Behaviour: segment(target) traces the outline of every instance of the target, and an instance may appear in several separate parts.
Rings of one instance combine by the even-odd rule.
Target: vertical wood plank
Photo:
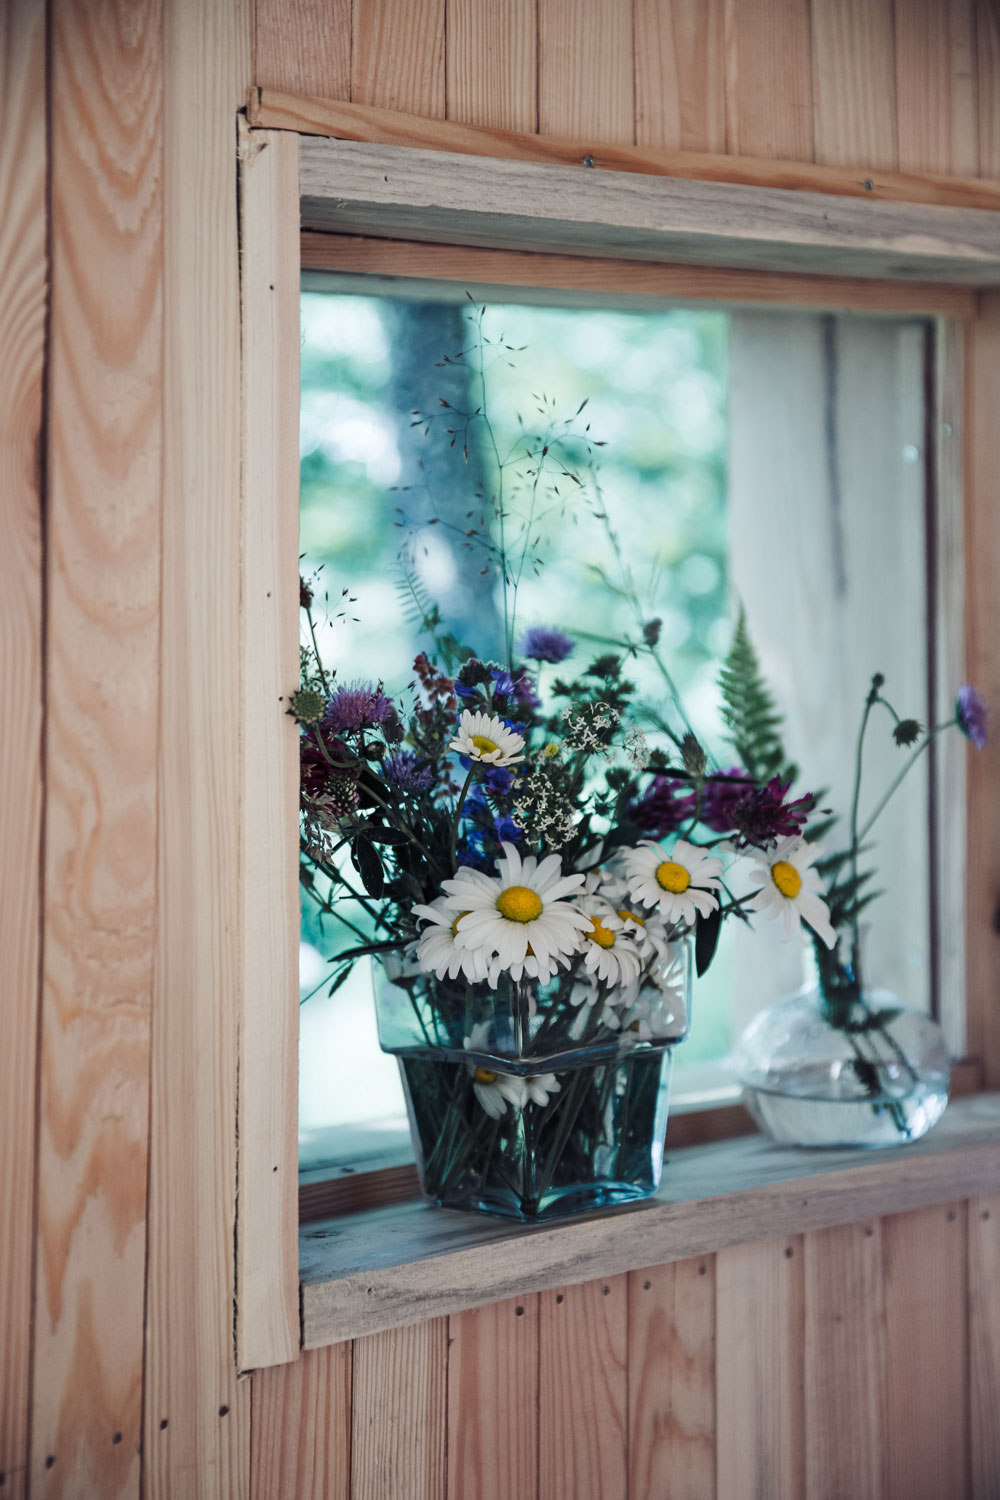
[[[877,1221],[812,1232],[805,1236],[805,1312],[804,1373],[807,1500],[843,1500],[883,1494],[884,1453],[883,1443],[886,1361],[880,1225]]]
[[[631,0],[538,0],[538,113],[540,133],[592,138],[596,141],[630,143],[634,141],[633,32]]]
[[[1000,711],[1000,656],[995,645],[1000,637],[1000,609],[995,581],[1000,572],[1000,424],[997,420],[997,392],[1000,388],[1000,293],[982,295],[978,315],[969,330],[964,439],[966,486],[966,639],[968,679],[984,695],[995,717]],[[970,1055],[983,1057],[986,1087],[1000,1086],[1000,1009],[995,1002],[995,977],[1000,959],[1000,932],[995,921],[1000,899],[1000,738],[995,727],[984,751],[967,750],[968,839],[966,880],[967,1042]]]
[[[349,100],[351,83],[351,0],[295,0],[291,6],[287,0],[256,0],[254,83],[260,86],[328,99]]]
[[[297,1201],[298,965],[298,739],[296,725],[280,706],[298,678],[298,492],[299,364],[298,137],[290,132],[252,132],[241,129],[241,267],[243,351],[242,713],[254,732],[242,735],[242,827],[241,831],[242,1007],[240,1053],[239,1192],[237,1234],[237,1344],[241,1369],[294,1360],[299,1349]]]
[[[813,137],[809,0],[725,0],[725,20],[727,151],[733,154],[811,161],[814,156]]]
[[[157,0],[57,0],[51,8],[51,411],[48,432],[46,810],[40,1136],[36,1276],[32,1496],[138,1495],[143,1347],[151,998],[156,920],[157,738],[161,490],[162,220],[161,10]]]
[[[240,499],[239,267],[237,242],[235,114],[249,87],[253,14],[248,0],[187,0],[165,14],[164,459],[161,668],[159,907],[154,996],[144,1433],[145,1500],[248,1494],[249,1388],[236,1379],[233,1343],[237,999],[239,987],[239,825],[233,789],[239,784],[239,722],[245,708],[238,680],[241,516]]]
[[[1000,1423],[997,1418],[1000,1407],[1000,1214],[1000,1194],[973,1198],[968,1204],[968,1309],[970,1372],[970,1428],[971,1494],[974,1500],[991,1500],[1000,1493]]]
[[[716,1256],[716,1376],[718,1447],[718,1494],[729,1500],[799,1500],[805,1492],[804,1340],[804,1262],[802,1237],[792,1237],[725,1249]]]
[[[635,0],[634,27],[636,144],[653,147],[716,152],[726,151],[725,70],[723,35],[723,0]]]
[[[628,1321],[628,1418],[629,1500],[657,1500],[668,1494],[671,1500],[710,1500],[716,1493],[716,1415],[715,1392],[716,1344],[715,1307],[715,1258],[708,1255],[629,1274]]]
[[[966,1295],[966,1215],[964,1202],[885,1217],[881,1222],[886,1332],[886,1412],[884,1438],[886,1500],[916,1500],[919,1496],[966,1495],[968,1421]]]
[[[4,1042],[0,1057],[0,1333],[0,1470],[9,1493],[23,1492],[27,1463],[28,1405],[35,1162],[35,1089],[38,1030],[39,910],[42,796],[41,767],[43,657],[40,445],[45,338],[46,224],[45,10],[30,0],[15,0],[0,11],[0,350],[0,561],[0,696],[5,707],[0,722],[0,946],[6,991]]]
[[[811,0],[811,18],[815,160],[824,165],[857,165],[862,172],[875,168],[896,169],[898,158],[893,0]]]
[[[445,1436],[447,1425],[447,1319],[440,1319],[355,1340],[351,1448],[351,1500],[432,1500],[440,1500],[446,1492]]]
[[[351,98],[352,102],[403,111],[429,118],[445,118],[445,0],[368,0],[354,0],[352,14]]]
[[[899,167],[902,171],[973,175],[978,172],[978,125],[974,19],[972,0],[894,0],[896,46]]]
[[[995,0],[976,0],[976,51],[977,73],[979,173],[983,177],[1000,178],[1000,4]]]
[[[305,1353],[292,1364],[256,1371],[252,1377],[251,1500],[350,1500],[352,1347],[349,1342]]]
[[[448,1495],[466,1500],[533,1500],[537,1492],[539,1349],[539,1298],[535,1295],[490,1305],[451,1317],[449,1331],[448,1398]]]
[[[537,129],[537,21],[535,0],[495,0],[487,7],[476,0],[449,0],[447,11],[447,119],[491,128],[532,132]]]
[[[540,1294],[539,1427],[538,1494],[546,1500],[603,1500],[628,1493],[627,1351],[628,1337],[628,1276],[620,1275],[605,1281],[596,1281]]]

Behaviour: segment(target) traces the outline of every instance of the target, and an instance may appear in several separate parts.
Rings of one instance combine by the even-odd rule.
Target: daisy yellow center
[[[794,865],[787,861],[779,860],[772,866],[771,873],[773,881],[783,896],[790,899],[794,899],[802,888],[802,877]]]
[[[462,919],[470,913],[466,912],[461,912],[456,917],[451,926],[451,931],[453,936],[457,935],[459,925]]]
[[[606,928],[599,918],[591,918],[592,931],[587,936],[603,949],[611,948],[615,941],[614,933]]]
[[[690,875],[687,869],[678,863],[671,861],[666,861],[659,864],[655,872],[657,881],[662,888],[671,893],[678,894],[685,892],[691,883]]]
[[[639,915],[628,909],[624,908],[618,910],[618,915],[621,919],[631,921],[641,927],[645,928],[645,922]]]
[[[498,745],[487,737],[480,735],[475,735],[471,737],[473,746],[482,754],[492,753],[498,750]]]
[[[542,900],[534,890],[522,885],[514,885],[503,890],[497,898],[496,905],[502,916],[509,920],[521,923],[531,922],[541,915],[543,908]]]
[[[474,1081],[481,1084],[490,1085],[496,1082],[497,1076],[496,1072],[481,1067],[477,1067],[473,1075]]]

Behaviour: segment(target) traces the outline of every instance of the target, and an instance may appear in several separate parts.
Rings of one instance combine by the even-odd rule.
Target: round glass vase
[[[601,990],[593,1005],[581,998],[596,992],[571,972],[542,983],[500,975],[497,988],[405,970],[398,963],[374,966],[380,1046],[399,1060],[415,1154],[424,1194],[439,1206],[478,1211],[524,1222],[545,1221],[649,1196],[659,1186],[668,1108],[673,1046],[687,1035],[691,984],[690,943],[678,943],[655,977],[632,992],[629,1005],[608,1006]]]
[[[887,1147],[914,1141],[931,1129],[944,1112],[948,1098],[951,1061],[942,1031],[928,1015],[906,1004],[886,990],[865,988],[859,979],[860,966],[846,959],[844,938],[833,951],[817,951],[816,977],[797,994],[763,1011],[744,1031],[733,1058],[749,1109],[762,1129],[778,1142],[809,1147]]]

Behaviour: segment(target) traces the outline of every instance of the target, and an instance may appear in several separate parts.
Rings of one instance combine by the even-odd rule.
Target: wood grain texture
[[[723,34],[723,0],[636,0],[634,11],[635,135],[637,146],[724,153],[726,144],[725,69]]]
[[[735,154],[811,161],[814,157],[812,112],[811,43],[808,0],[725,0],[727,150]]]
[[[972,1198],[968,1204],[968,1322],[970,1401],[969,1449],[971,1464],[971,1495],[974,1500],[990,1500],[1000,1492],[1000,1423],[996,1420],[1000,1406],[1000,1300],[997,1290],[1000,1285],[1000,1194]]]
[[[537,1494],[539,1399],[539,1298],[533,1295],[459,1313],[449,1321],[448,1392],[448,1494],[466,1500],[504,1500],[515,1495],[520,1500],[534,1500]]]
[[[351,99],[357,103],[410,112],[427,118],[445,118],[445,0],[410,0],[402,7],[398,0],[352,0]]]
[[[693,302],[709,306],[759,304],[896,314],[936,315],[957,321],[973,317],[976,294],[968,289],[925,283],[898,283],[855,278],[789,276],[777,273],[606,260],[599,257],[562,256],[330,234],[305,230],[300,239],[303,270],[366,274],[376,288],[383,277],[385,290],[398,289],[398,278],[428,279],[458,284],[453,294],[463,299],[466,287],[476,296],[488,296],[491,288],[519,287],[519,299],[544,301],[545,305],[594,305],[623,308],[662,307],[664,301]]]
[[[159,4],[60,0],[51,8],[51,314],[48,423],[46,808],[41,1083],[31,1491],[36,1500],[65,1495],[138,1495],[143,1345],[151,999],[155,943],[161,450],[162,260],[161,17]]]
[[[985,296],[967,342],[964,443],[965,475],[966,654],[968,679],[994,708],[1000,704],[1000,656],[996,644],[1000,634],[1000,617],[995,580],[1000,572],[1000,508],[997,504],[997,475],[1000,470],[1000,430],[996,410],[996,393],[1000,388],[1000,295]],[[996,920],[1000,902],[1000,743],[995,733],[983,752],[967,749],[968,840],[966,890],[967,1047],[970,1055],[983,1057],[986,1087],[1000,1079],[1000,1010],[995,1001],[995,977],[1000,959],[1000,935]]]
[[[972,0],[893,0],[896,45],[899,166],[903,171],[952,173],[973,176],[979,171],[975,25]]]
[[[983,286],[1000,281],[1000,214],[943,207],[877,203],[729,184],[592,172],[583,180],[578,169],[492,160],[305,136],[301,149],[302,224],[306,228],[375,236],[639,260],[688,262],[787,272],[945,281]]]
[[[266,87],[348,101],[351,89],[351,0],[294,0],[293,7],[285,0],[255,0],[256,18],[254,58],[254,81]]]
[[[256,1371],[252,1378],[251,1500],[349,1500],[351,1488],[352,1345],[340,1344],[306,1354],[291,1364]]]
[[[397,1500],[404,1495],[410,1500],[439,1500],[446,1492],[445,1436],[447,1427],[447,1375],[448,1343],[447,1320],[438,1319],[413,1328],[393,1330],[355,1341],[354,1354],[351,1459],[351,1500]]]
[[[865,166],[894,170],[898,164],[895,47],[892,0],[811,0],[813,111],[816,161],[820,163]]]
[[[804,1385],[806,1434],[806,1500],[850,1500],[883,1495],[886,1359],[880,1223],[876,1220],[805,1235],[805,1287]]]
[[[627,1389],[628,1277],[619,1276],[544,1292],[540,1299],[539,1331],[538,1494],[546,1500],[602,1500],[627,1493],[628,1477],[627,1442]]]
[[[0,346],[5,352],[0,368],[0,688],[5,709],[0,720],[0,850],[0,945],[6,994],[4,1047],[0,1055],[0,1327],[0,1468],[12,1490],[24,1484],[27,1463],[30,1335],[34,1205],[35,1101],[38,1032],[39,920],[42,797],[43,647],[41,436],[47,270],[45,178],[46,156],[44,12],[29,0],[19,0],[0,11]]]
[[[716,1493],[716,1394],[715,1257],[701,1257],[631,1273],[628,1278],[628,1420],[629,1500],[657,1500],[668,1494],[671,1500],[710,1500]]]
[[[253,13],[249,4],[188,0],[165,14],[164,315],[161,696],[157,958],[155,965],[144,1413],[144,1494],[147,1500],[206,1500],[219,1493],[245,1500],[249,1484],[249,1389],[236,1378],[233,1346],[236,1082],[239,975],[239,822],[233,790],[239,785],[239,725],[244,706],[236,667],[240,654],[240,446],[239,297],[234,114],[250,73]]]
[[[538,130],[543,134],[587,136],[595,141],[632,143],[635,139],[634,116],[632,0],[537,0],[538,22]]]
[[[477,0],[449,0],[447,15],[447,119],[507,131],[534,132],[537,124],[537,33],[535,0],[494,0],[486,7]]]
[[[966,1206],[960,1202],[882,1219],[880,1228],[883,1264],[886,1374],[884,1448],[884,1493],[887,1500],[929,1500],[937,1496],[967,1494],[968,1396]]]
[[[768,187],[794,192],[813,192],[872,201],[906,202],[989,209],[1000,207],[1000,187],[996,182],[934,174],[895,173],[861,167],[841,167],[798,161],[595,142],[593,137],[568,138],[447,121],[429,120],[412,114],[255,87],[248,99],[248,120],[255,127],[293,130],[302,134],[508,160],[584,167],[588,157],[596,171]]]
[[[1000,179],[1000,5],[997,0],[976,0],[976,42],[979,173],[985,178]]]
[[[242,711],[255,730],[242,736],[241,916],[242,932],[242,1008],[240,1036],[239,1196],[237,1230],[237,1343],[241,1369],[295,1359],[299,1345],[297,1280],[298,896],[298,732],[282,703],[298,682],[298,451],[299,393],[298,140],[288,132],[241,133],[241,256],[243,375]]]
[[[729,1500],[798,1500],[805,1494],[804,1329],[804,1262],[802,1238],[795,1236],[724,1249],[716,1258],[716,1312],[717,1472],[718,1494]]]

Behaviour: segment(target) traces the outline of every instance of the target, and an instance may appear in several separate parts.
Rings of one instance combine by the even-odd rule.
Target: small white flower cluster
[[[593,704],[582,705],[576,709],[566,708],[560,712],[565,726],[565,742],[572,750],[597,755],[605,759],[611,758],[610,742],[611,734],[619,722],[621,714],[604,701],[599,701]]]
[[[651,753],[643,730],[639,726],[634,726],[625,733],[623,745],[626,757],[633,770],[638,772],[644,770],[648,764]]]

